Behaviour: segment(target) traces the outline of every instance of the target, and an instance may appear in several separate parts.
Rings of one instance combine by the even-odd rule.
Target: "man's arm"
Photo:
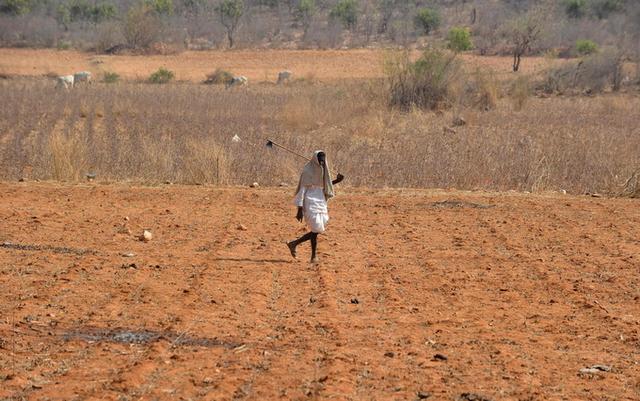
[[[338,173],[336,179],[332,181],[332,184],[335,185],[343,181],[344,180],[344,176],[342,174]]]

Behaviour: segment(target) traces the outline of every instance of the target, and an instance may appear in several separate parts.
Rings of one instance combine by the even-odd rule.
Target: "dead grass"
[[[172,84],[161,86],[122,83],[117,85],[98,84],[69,91],[56,91],[50,81],[12,79],[0,82],[0,177],[5,180],[29,179],[79,181],[89,172],[97,173],[97,181],[136,181],[150,184],[167,182],[198,184],[246,184],[256,181],[263,185],[294,184],[302,162],[283,152],[264,148],[266,137],[307,154],[320,147],[329,152],[335,170],[346,174],[349,185],[377,187],[452,187],[466,189],[566,190],[570,192],[617,192],[639,163],[640,134],[637,122],[640,117],[640,98],[627,94],[547,99],[528,97],[522,111],[515,113],[512,98],[498,98],[490,111],[461,107],[447,111],[403,113],[387,109],[381,82],[277,86],[259,85],[232,92],[215,85]],[[443,133],[454,113],[460,113],[468,124]],[[239,144],[230,140],[235,134],[243,139]]]

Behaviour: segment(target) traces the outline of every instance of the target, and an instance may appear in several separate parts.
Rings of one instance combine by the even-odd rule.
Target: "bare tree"
[[[511,44],[513,59],[513,72],[519,71],[521,61],[521,57],[531,50],[532,46],[541,38],[544,28],[545,14],[542,8],[535,8],[507,22],[505,26],[505,33],[507,41]]]
[[[242,16],[244,12],[244,5],[242,0],[224,0],[214,8],[219,17],[222,24],[226,30],[230,48],[232,48],[234,44],[234,40],[233,36]]]

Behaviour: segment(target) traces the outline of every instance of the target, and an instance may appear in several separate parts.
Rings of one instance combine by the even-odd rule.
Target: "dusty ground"
[[[49,49],[22,49],[0,48],[0,73],[11,75],[38,76],[45,74],[62,75],[84,70],[88,70],[99,76],[105,71],[115,72],[125,79],[147,79],[150,74],[162,66],[175,72],[177,80],[200,82],[217,68],[228,70],[238,75],[245,75],[252,81],[275,81],[280,70],[289,69],[298,77],[328,81],[357,78],[362,79],[381,77],[383,73],[383,62],[385,51],[376,49],[334,50],[253,50],[225,51],[189,51],[173,55],[137,56],[118,56],[98,55],[75,51],[61,51]],[[511,57],[480,57],[469,55],[463,55],[464,61],[473,66],[488,67],[499,73],[510,73],[512,62]],[[539,72],[553,63],[564,62],[560,60],[553,61],[540,57],[528,57],[523,60],[521,70],[525,73]]]
[[[290,205],[290,189],[224,189],[170,186],[155,188],[120,186],[0,183],[0,400],[172,399],[191,400],[271,400],[275,399],[410,400],[430,394],[430,400],[456,400],[467,392],[498,400],[640,400],[640,227],[638,201],[581,197],[429,191],[347,191],[332,201],[330,230],[320,241],[322,262],[317,267],[307,264],[308,248],[300,249],[302,260],[292,261],[283,243],[301,232]],[[596,364],[611,365],[611,372],[582,374],[579,369]],[[145,228],[152,230],[153,240],[145,244],[134,237]]]

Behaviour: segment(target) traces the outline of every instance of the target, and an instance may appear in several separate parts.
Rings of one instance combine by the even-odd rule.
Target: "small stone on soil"
[[[359,300],[356,298],[352,298],[350,301],[351,304],[359,304]]]
[[[433,356],[433,360],[438,361],[444,361],[448,360],[448,357],[442,354],[438,353]]]
[[[387,352],[383,355],[386,357],[393,358],[395,356],[394,352]]]
[[[144,230],[140,238],[141,241],[148,242],[153,239],[153,237],[152,233],[148,230]]]
[[[420,400],[426,399],[430,397],[431,397],[431,393],[426,392],[422,391],[418,391],[416,394],[417,399]]]
[[[462,393],[461,395],[457,397],[456,401],[492,401],[492,400],[484,396],[473,393]]]

